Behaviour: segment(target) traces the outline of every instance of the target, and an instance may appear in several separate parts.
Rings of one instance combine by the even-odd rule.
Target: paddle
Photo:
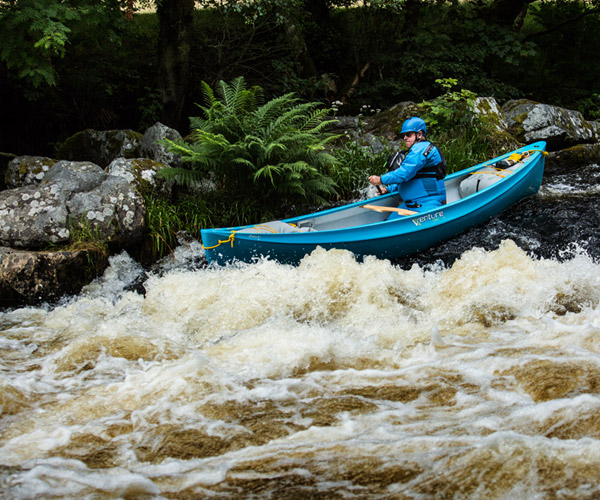
[[[419,212],[399,208],[395,207],[381,206],[366,204],[361,207],[368,209],[380,212],[396,212],[402,215],[411,215],[419,213]]]

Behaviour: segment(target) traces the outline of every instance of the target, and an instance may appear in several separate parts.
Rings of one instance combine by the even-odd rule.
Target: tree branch
[[[526,41],[534,38],[546,35],[559,30],[565,26],[574,23],[578,21],[584,17],[589,15],[599,13],[600,9],[596,8],[582,13],[578,15],[564,21],[552,27],[526,36],[525,39]]]

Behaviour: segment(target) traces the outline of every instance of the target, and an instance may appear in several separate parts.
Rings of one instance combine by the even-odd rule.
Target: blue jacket
[[[421,169],[434,166],[442,162],[442,157],[437,147],[432,148],[427,156],[424,154],[431,143],[427,139],[414,144],[407,153],[405,159],[397,169],[381,176],[381,183],[388,186],[388,191],[393,192],[397,191],[406,204],[421,204],[434,201],[445,202],[446,198],[446,192],[443,180],[438,180],[434,177],[414,178]]]

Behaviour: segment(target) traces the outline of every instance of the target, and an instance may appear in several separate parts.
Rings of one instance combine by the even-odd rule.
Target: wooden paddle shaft
[[[419,212],[409,210],[395,207],[381,206],[367,204],[362,206],[364,208],[380,212],[396,212],[402,215],[411,215],[419,213]]]

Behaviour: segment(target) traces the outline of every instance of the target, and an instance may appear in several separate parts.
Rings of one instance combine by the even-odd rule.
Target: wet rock
[[[567,167],[568,168],[578,168],[593,164],[600,164],[600,143],[593,144],[582,144],[550,153],[547,159],[548,166],[552,166],[554,164],[559,164]]]
[[[147,158],[141,158],[131,159],[119,158],[112,161],[107,170],[109,175],[121,177],[125,179],[136,187],[140,194],[145,195],[155,193],[170,199],[172,193],[173,183],[157,175],[158,172],[166,167],[163,163]]]
[[[142,137],[141,133],[131,130],[114,130],[98,131],[91,129],[86,129],[75,134],[66,140],[57,151],[57,158],[62,159],[76,161],[90,161],[104,168],[113,160],[120,157],[131,158],[139,157],[139,149]]]
[[[510,133],[518,140],[524,143],[529,143],[542,140],[547,142],[548,150],[557,150],[584,143],[592,143],[597,141],[598,137],[594,127],[583,116],[580,112],[524,99],[508,101],[501,109],[506,117]]]
[[[8,163],[5,177],[6,185],[8,189],[41,183],[45,175],[53,165],[57,163],[57,160],[45,157],[37,156],[20,156],[13,159]]]
[[[97,250],[37,251],[29,251],[0,247],[0,307],[14,307],[20,305],[56,300],[66,294],[78,294],[82,287],[103,271],[107,266],[107,258],[103,253]]]
[[[172,141],[178,141],[182,140],[182,136],[178,131],[167,126],[157,121],[155,124],[147,129],[142,136],[139,150],[140,156],[151,159],[162,164],[173,167],[181,167],[181,159],[179,155],[168,151],[163,142],[166,138]]]

